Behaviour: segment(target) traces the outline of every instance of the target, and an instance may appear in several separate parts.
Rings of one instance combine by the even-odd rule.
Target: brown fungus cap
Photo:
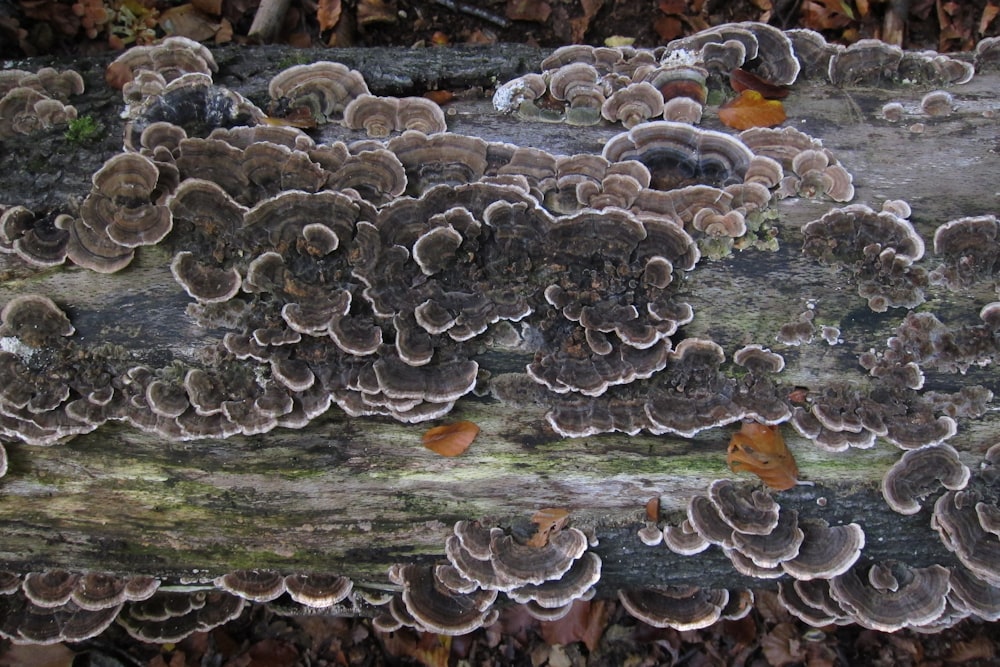
[[[931,282],[946,285],[949,289],[956,290],[970,287],[979,281],[992,278],[1000,267],[1000,226],[995,215],[986,215],[954,219],[939,226],[935,232],[933,245],[935,254],[942,257],[944,263],[930,274]]]
[[[72,217],[64,214],[36,216],[28,209],[22,206],[13,206],[0,214],[0,252],[13,253],[30,265],[38,267],[48,267],[60,265],[66,260],[69,234],[64,228],[72,222]]]
[[[341,114],[349,102],[361,95],[370,92],[361,73],[351,69],[340,63],[325,61],[319,61],[313,63],[294,66],[284,70],[272,78],[269,84],[268,91],[272,100],[287,100],[288,109],[308,108],[314,116],[323,121]]]
[[[888,504],[895,511],[906,515],[918,513],[921,508],[919,500],[936,491],[939,484],[950,490],[964,489],[970,478],[969,468],[960,462],[957,451],[948,444],[937,444],[906,451],[886,474],[882,481],[882,494]]]
[[[483,590],[467,594],[453,593],[435,580],[433,567],[414,565],[396,565],[390,568],[389,576],[392,581],[402,586],[402,600],[406,610],[421,630],[446,635],[459,635],[466,634],[494,620],[491,607],[497,596],[496,591]]]
[[[729,601],[729,593],[724,589],[702,589],[695,587],[666,587],[619,591],[618,597],[630,615],[655,627],[669,627],[679,630],[692,630],[707,627],[720,619],[723,609]]]
[[[778,581],[778,600],[790,613],[810,626],[819,628],[836,623],[848,623],[841,609],[835,614],[828,611],[805,600],[798,590],[798,582],[786,580]]]
[[[314,608],[327,608],[339,603],[349,596],[353,588],[353,583],[346,577],[335,575],[303,574],[287,575],[284,580],[285,588],[294,601],[306,606]]]
[[[780,564],[784,571],[798,580],[828,579],[846,572],[857,560],[865,543],[865,535],[861,527],[855,523],[830,527],[823,519],[801,519],[798,525],[803,534],[803,540],[796,556],[790,559],[783,560]]]
[[[248,600],[258,602],[265,602],[275,599],[286,591],[284,578],[276,572],[264,570],[236,570],[220,577],[215,580],[215,584],[220,588]]]
[[[552,534],[544,546],[535,547],[520,543],[512,536],[494,532],[491,539],[491,551],[494,568],[500,576],[525,584],[540,584],[546,581],[561,578],[584,553],[588,546],[587,537],[576,528],[567,528]]]
[[[986,530],[980,520],[980,512],[977,512],[978,496],[969,491],[948,491],[935,502],[932,525],[938,532],[945,546],[955,553],[961,563],[979,578],[994,586],[1000,585],[1000,541],[995,534]]]
[[[648,82],[640,82],[631,84],[613,93],[604,103],[601,108],[601,115],[606,119],[612,122],[621,121],[625,128],[629,129],[640,123],[664,113],[664,100],[658,89]]]
[[[895,79],[903,54],[901,48],[876,39],[863,39],[834,54],[829,63],[828,72],[829,79],[834,85],[844,87],[885,83]]]
[[[653,177],[654,188],[665,189],[689,184],[688,180],[693,177],[703,185],[722,186],[742,182],[753,155],[746,145],[729,135],[669,121],[656,121],[639,125],[608,140],[601,154],[611,162],[637,160],[649,167]]]
[[[190,296],[203,303],[215,303],[229,300],[239,292],[242,282],[242,278],[236,268],[224,269],[202,263],[196,259],[196,255],[188,251],[181,251],[176,255],[171,263],[171,272],[176,280]]]
[[[589,551],[573,562],[569,570],[556,579],[551,579],[540,584],[528,584],[506,591],[507,595],[516,602],[523,604],[534,603],[544,609],[561,608],[584,596],[600,580],[602,561],[598,555]]]
[[[0,311],[0,336],[16,337],[23,343],[31,347],[39,347],[51,343],[54,339],[73,335],[76,331],[65,314],[49,297],[33,294],[26,294],[14,298],[7,302]]]
[[[984,581],[962,567],[956,567],[951,569],[949,601],[957,608],[969,614],[973,614],[986,621],[995,621],[1000,620],[1000,586],[992,585]]]
[[[395,130],[401,132],[410,130],[417,131],[427,135],[445,132],[447,128],[444,113],[438,104],[425,97],[405,97],[399,99],[396,113]]]
[[[350,101],[344,110],[344,116],[343,123],[347,128],[357,130],[363,129],[369,137],[380,139],[385,138],[398,129],[397,124],[397,116],[400,100],[394,97],[383,97],[375,96],[365,93]]]
[[[196,632],[203,632],[223,624],[239,616],[246,604],[244,598],[221,591],[201,591],[192,592],[158,591],[148,599],[125,604],[117,620],[131,636],[141,641],[156,643],[175,643]]]
[[[55,608],[66,604],[70,600],[81,575],[63,570],[56,569],[42,572],[33,572],[26,575],[22,583],[22,591],[32,603],[42,608]]]
[[[51,608],[42,608],[35,605],[21,593],[0,596],[0,636],[19,644],[53,644],[61,642],[81,642],[96,636],[105,631],[115,619],[121,608],[121,604],[98,610],[90,610],[82,609],[72,602]]]
[[[82,574],[77,581],[71,596],[71,600],[82,609],[94,611],[119,606],[128,598],[127,586],[129,582],[128,578],[115,576],[110,574],[93,572]]]
[[[768,493],[745,485],[738,486],[729,480],[721,479],[712,482],[709,487],[709,498],[721,517],[733,529],[743,534],[770,535],[779,523],[779,506]]]
[[[122,153],[112,157],[93,175],[93,189],[81,207],[80,216],[84,224],[97,232],[103,232],[112,241],[121,246],[130,248],[157,243],[169,233],[173,224],[170,210],[164,205],[156,204],[153,200],[160,172],[151,160],[136,153]]]
[[[678,526],[668,525],[663,530],[663,542],[671,551],[680,555],[692,555],[702,552],[712,544],[703,537],[691,526],[690,522],[686,518]]]
[[[766,535],[745,533],[738,531],[733,531],[732,540],[734,549],[746,556],[758,567],[767,568],[777,568],[782,562],[795,558],[798,554],[804,538],[804,533],[798,526],[798,515],[796,511],[787,509],[780,512],[777,525]]]
[[[886,564],[892,579],[880,576],[875,579],[884,585],[895,582],[892,590],[874,585],[855,568],[830,580],[830,594],[860,626],[884,632],[893,632],[902,628],[926,625],[938,619],[945,610],[950,574],[947,569],[939,565],[934,565],[924,568],[911,568],[901,563]]]

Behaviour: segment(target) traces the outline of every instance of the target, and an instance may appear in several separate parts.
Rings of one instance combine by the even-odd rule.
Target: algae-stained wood
[[[515,402],[468,395],[443,421],[470,419],[482,430],[466,455],[442,458],[420,446],[424,426],[373,418],[349,418],[335,407],[305,428],[220,440],[171,442],[114,423],[50,448],[8,443],[9,471],[0,479],[1,566],[22,571],[55,566],[176,576],[213,575],[239,568],[269,568],[287,572],[334,572],[378,582],[391,562],[439,558],[453,521],[467,517],[506,525],[545,506],[570,509],[574,523],[599,537],[606,589],[667,583],[733,585],[740,581],[720,552],[684,559],[641,544],[635,536],[649,498],[660,497],[665,519],[678,519],[689,497],[719,477],[746,478],[727,471],[724,452],[734,427],[705,430],[691,438],[615,434],[573,439],[559,438],[545,422],[546,409],[529,392]],[[907,312],[901,308],[873,314],[847,272],[822,265],[802,255],[800,227],[837,205],[830,202],[789,199],[777,203],[778,251],[746,250],[718,260],[702,260],[681,290],[696,316],[679,334],[716,340],[728,354],[752,342],[780,351],[787,363],[779,382],[819,389],[834,381],[869,382],[857,356],[871,349],[881,350]],[[936,227],[949,219],[997,212],[995,174],[1000,173],[994,112],[997,76],[989,73],[953,90],[959,107],[951,116],[932,119],[916,115],[923,89],[843,90],[816,84],[796,85],[786,103],[790,124],[820,139],[855,177],[856,201],[878,207],[884,199],[905,199],[913,208],[911,219],[928,244]],[[218,343],[222,332],[202,330],[185,312],[190,300],[169,273],[170,254],[157,247],[140,249],[133,265],[118,274],[102,275],[71,267],[31,270],[11,256],[0,257],[0,303],[27,292],[47,295],[66,310],[81,340],[113,344],[132,360],[156,367],[199,360],[203,349]],[[780,503],[834,523],[858,521],[868,534],[867,557],[902,559],[914,566],[951,560],[929,526],[929,511],[903,519],[885,508],[876,485],[900,451],[881,441],[873,449],[826,454],[788,429],[785,433],[807,485],[778,495]],[[27,170],[0,179],[0,204],[58,209],[85,195],[90,174],[106,155],[60,142],[55,133],[42,142],[8,142]],[[557,153],[596,152],[621,128],[534,124],[496,115],[486,99],[470,99],[448,106],[449,130]],[[450,62],[434,52],[434,69],[414,59],[405,67],[426,72],[423,79],[390,76],[371,86],[387,93],[413,93],[429,76],[437,84],[490,87],[496,81],[482,75],[502,52],[485,51]],[[958,295],[932,286],[919,310],[936,313],[948,326],[975,324],[980,307],[997,298],[990,284]],[[996,411],[978,420],[961,419],[953,443],[970,466],[1000,437]],[[774,341],[779,328],[809,311],[817,324],[840,329],[834,345],[817,336],[808,344],[787,346]],[[953,391],[973,383],[1000,392],[993,369],[974,366],[963,375],[926,371],[925,390]],[[278,65],[263,52],[261,64],[239,82],[225,59],[218,80],[258,97]],[[118,130],[116,96],[100,88],[96,64],[89,75],[92,96],[77,105]],[[503,371],[521,370],[531,357],[486,351],[480,366]],[[357,52],[344,59],[369,76],[399,54]],[[878,109],[888,100],[902,101],[912,116],[895,125],[880,118]],[[39,152],[55,148],[61,173],[57,179]],[[359,139],[362,135],[329,128],[321,138]],[[533,69],[535,54],[518,61],[516,70]],[[720,129],[710,110],[702,125]],[[114,137],[102,146],[106,152],[119,150]]]

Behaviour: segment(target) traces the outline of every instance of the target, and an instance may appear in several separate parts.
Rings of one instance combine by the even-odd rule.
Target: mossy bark
[[[635,535],[649,498],[660,497],[665,519],[679,518],[688,498],[719,477],[736,477],[725,468],[725,449],[733,428],[707,430],[692,438],[612,435],[562,440],[546,426],[543,406],[473,397],[461,400],[449,419],[471,419],[482,432],[466,455],[443,459],[420,446],[424,427],[371,418],[349,418],[335,408],[302,431],[278,430],[259,436],[175,443],[114,424],[50,448],[8,443],[9,471],[0,481],[0,567],[24,571],[52,567],[185,577],[214,575],[238,568],[270,568],[288,572],[336,572],[361,581],[384,581],[387,564],[437,558],[455,519],[471,518],[507,525],[545,506],[570,509],[575,524],[596,534],[604,564],[602,590],[659,584],[754,585],[736,574],[718,550],[687,558],[642,545]],[[730,354],[748,342],[778,349],[787,360],[781,383],[819,389],[833,382],[869,382],[857,355],[882,348],[907,311],[870,312],[848,272],[824,266],[802,255],[800,227],[835,206],[831,202],[790,199],[777,204],[778,251],[747,250],[719,260],[702,260],[682,290],[697,315],[681,335],[710,337]],[[912,118],[926,124],[920,134],[877,117],[881,104],[896,99],[915,109],[923,90],[842,90],[819,84],[798,84],[786,102],[789,124],[821,139],[854,176],[858,201],[877,208],[884,199],[906,199],[913,208],[912,222],[927,241],[947,219],[997,212],[995,173],[1000,173],[994,119],[983,116],[995,103],[998,75],[983,75],[954,91],[960,108],[944,119]],[[0,256],[0,304],[24,292],[46,294],[67,311],[82,340],[112,343],[137,362],[159,366],[194,359],[200,349],[218,342],[218,332],[203,332],[183,312],[189,300],[171,277],[167,252],[143,247],[132,267],[110,276],[69,267],[34,271],[11,256]],[[900,451],[881,440],[873,449],[828,455],[787,429],[785,433],[807,485],[777,495],[781,504],[833,523],[859,521],[867,535],[866,558],[896,558],[915,565],[952,561],[929,524],[929,509],[906,519],[888,510],[877,485]],[[536,67],[540,52],[507,46],[481,50],[302,52],[266,48],[230,50],[217,54],[222,67],[217,79],[263,104],[268,76],[295,60],[337,59],[362,70],[375,93],[408,94],[438,87],[483,88]],[[0,205],[23,204],[37,210],[68,210],[87,193],[91,173],[120,147],[120,102],[101,82],[102,61],[84,62],[90,92],[74,104],[109,128],[105,140],[92,145],[70,145],[59,132],[6,142],[2,150],[24,168],[0,172]],[[561,153],[594,152],[621,128],[604,125],[584,128],[528,123],[494,114],[488,101],[475,95],[447,107],[450,130]],[[965,294],[931,288],[921,311],[934,312],[948,325],[976,324],[980,306],[997,298],[991,284]],[[970,466],[1000,437],[1000,419],[991,411],[980,420],[960,419],[958,435],[950,440]],[[839,327],[841,343],[831,346],[817,336],[808,344],[790,348],[774,342],[779,327],[812,309],[815,324]],[[953,391],[967,384],[982,384],[1000,394],[994,370],[974,366],[964,376],[927,371],[925,390]],[[322,138],[361,138],[331,127]],[[522,367],[529,359],[505,358],[505,367]],[[703,126],[720,128],[710,108]]]

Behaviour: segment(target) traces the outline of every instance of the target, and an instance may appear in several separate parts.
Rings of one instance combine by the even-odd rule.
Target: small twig
[[[248,37],[267,43],[273,41],[279,30],[285,18],[290,4],[290,0],[262,0],[255,14],[252,24],[248,33]]]
[[[502,28],[506,28],[510,26],[510,21],[504,17],[475,6],[452,0],[433,0],[434,3],[454,11],[476,17],[494,24]]]

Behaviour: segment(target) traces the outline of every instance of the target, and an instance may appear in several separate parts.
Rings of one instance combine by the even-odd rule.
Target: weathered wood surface
[[[506,525],[544,506],[570,509],[576,526],[595,532],[604,563],[603,590],[664,583],[745,584],[717,549],[688,559],[642,545],[635,536],[646,500],[659,495],[667,517],[678,517],[688,498],[718,477],[735,477],[725,467],[725,448],[733,428],[708,430],[691,439],[617,435],[561,440],[544,424],[544,406],[502,404],[490,399],[467,398],[448,417],[478,422],[483,431],[468,453],[452,460],[438,457],[419,445],[424,427],[377,419],[349,419],[336,409],[301,431],[278,430],[265,435],[172,444],[117,424],[48,448],[7,444],[11,467],[0,483],[0,567],[22,571],[53,567],[204,577],[243,567],[343,573],[361,581],[382,581],[387,564],[442,555],[444,540],[456,518],[477,518]],[[818,389],[835,380],[868,381],[857,354],[882,347],[906,312],[871,313],[847,274],[802,257],[800,227],[834,206],[828,202],[786,200],[779,204],[779,252],[747,251],[721,261],[704,261],[691,273],[684,294],[697,314],[682,335],[711,337],[731,353],[748,342],[772,346],[786,357],[781,382]],[[877,207],[883,199],[905,198],[913,207],[912,221],[927,241],[945,220],[997,211],[996,174],[1000,173],[995,119],[982,114],[995,106],[998,76],[993,73],[954,90],[960,109],[948,119],[925,119],[921,135],[876,117],[881,104],[894,98],[914,109],[925,90],[842,90],[820,85],[797,85],[786,103],[790,124],[822,139],[854,176],[858,201]],[[9,256],[0,256],[0,304],[21,293],[45,293],[66,309],[81,338],[123,345],[139,361],[161,366],[173,359],[189,361],[219,335],[199,330],[183,312],[189,300],[169,274],[169,255],[156,248],[142,248],[134,265],[119,274],[99,275],[72,267],[33,272]],[[882,441],[872,450],[827,455],[789,431],[787,436],[805,479],[816,482],[778,495],[781,504],[835,523],[858,521],[868,534],[867,558],[899,558],[914,566],[953,561],[929,526],[929,510],[907,519],[891,512],[882,501],[876,484],[900,452]],[[76,103],[82,113],[96,113],[110,130],[98,150],[69,146],[55,133],[40,140],[8,142],[4,170],[0,178],[0,204],[62,209],[85,195],[93,169],[119,148],[118,94],[100,87],[100,62],[92,61],[86,70],[91,93]],[[407,93],[426,87],[492,85],[483,70],[502,80],[534,67],[540,54],[503,47],[489,51],[322,52],[362,70],[376,92]],[[619,128],[530,124],[494,114],[487,100],[456,102],[449,110],[450,130],[562,153],[597,151]],[[252,68],[240,50],[223,53],[218,79],[262,103],[267,78],[279,69],[280,56],[254,50]],[[932,287],[922,308],[951,325],[976,324],[979,307],[997,298],[990,285],[974,293],[957,295]],[[779,326],[812,307],[818,323],[840,327],[842,343],[831,347],[820,339],[793,349],[774,342]],[[986,448],[1000,440],[1000,420],[994,410],[980,420],[961,420],[953,443],[974,466]],[[927,372],[926,390],[948,390],[979,383],[1000,394],[996,373],[988,366],[957,375]],[[360,137],[329,128],[323,138]],[[710,112],[702,125],[720,128]],[[528,360],[504,359],[508,367]]]

